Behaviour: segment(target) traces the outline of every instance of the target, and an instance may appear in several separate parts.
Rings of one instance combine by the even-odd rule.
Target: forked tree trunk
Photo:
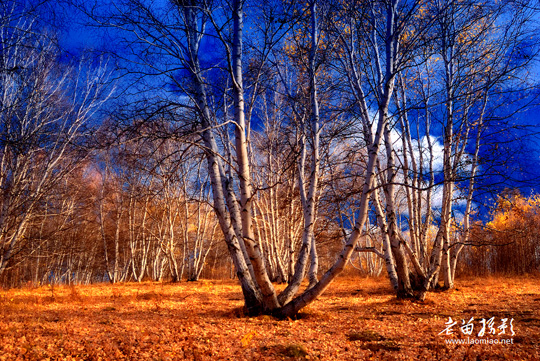
[[[336,276],[341,273],[349,260],[359,240],[366,221],[369,207],[369,197],[371,192],[375,174],[374,171],[382,136],[383,128],[384,124],[378,123],[374,139],[376,141],[369,147],[365,181],[363,186],[358,213],[359,215],[353,228],[352,232],[333,266],[323,275],[317,284],[285,305],[278,311],[278,315],[282,317],[292,317],[301,309],[312,302],[325,291]]]
[[[389,127],[387,122],[385,122],[384,136],[385,140],[386,156],[386,182],[383,187],[385,192],[387,223],[387,230],[393,257],[395,261],[398,284],[397,295],[398,298],[409,298],[414,296],[411,286],[409,276],[409,270],[401,240],[397,224],[397,212],[395,204],[395,188],[394,184],[396,175],[395,170],[393,146]],[[380,114],[384,116],[384,112]]]
[[[190,70],[194,90],[193,95],[200,116],[203,140],[207,151],[208,170],[210,175],[216,212],[241,283],[246,306],[251,313],[271,313],[281,317],[292,317],[302,308],[313,301],[326,290],[332,281],[344,268],[356,246],[367,218],[376,162],[387,118],[388,105],[392,94],[395,75],[393,69],[387,71],[383,84],[383,105],[384,113],[379,119],[373,140],[368,146],[368,161],[356,224],[338,259],[334,264],[313,287],[291,300],[303,276],[309,246],[316,214],[315,200],[316,200],[318,176],[318,110],[313,111],[312,128],[315,143],[312,154],[311,183],[303,199],[308,207],[304,207],[306,223],[303,242],[293,281],[278,298],[269,279],[258,244],[254,238],[251,204],[252,194],[247,149],[246,128],[244,109],[242,73],[242,3],[238,0],[233,0],[233,18],[232,49],[227,51],[233,83],[236,157],[238,168],[240,199],[240,209],[237,213],[233,200],[235,197],[232,184],[226,182],[217,147],[212,131],[211,114],[208,103],[198,57],[198,45],[203,33],[197,29],[196,12],[198,7],[188,6],[183,8],[186,21],[186,32],[188,36]],[[388,10],[389,22],[393,24],[398,2],[394,0]],[[390,42],[396,42],[397,38],[393,26],[388,30]],[[243,258],[240,243],[244,242],[249,257],[248,261]],[[396,49],[389,45],[386,51],[395,56]],[[254,277],[252,278],[248,268],[249,260],[253,267]],[[311,0],[312,16],[315,16],[315,0]],[[312,100],[316,99],[316,83],[311,87],[315,95]],[[311,36],[317,38],[314,31]],[[314,109],[318,103],[314,102]]]
[[[311,113],[310,117],[311,127],[307,127],[306,120],[302,118],[302,133],[300,137],[300,155],[298,163],[298,183],[304,219],[302,243],[292,279],[288,285],[278,298],[281,305],[288,303],[297,292],[305,275],[305,270],[309,255],[311,263],[308,271],[309,279],[309,289],[317,282],[318,259],[314,234],[314,227],[317,216],[317,209],[316,204],[317,200],[319,177],[319,153],[320,121],[316,73],[316,56],[319,38],[318,31],[316,0],[310,0],[309,4],[310,8],[311,22],[310,36],[311,40],[308,70],[310,82]],[[312,148],[308,188],[306,192],[305,168],[307,149],[307,140],[308,128],[311,128]]]
[[[186,28],[185,29],[188,40],[189,51],[187,60],[190,66],[190,71],[193,87],[193,96],[200,119],[202,131],[202,138],[206,151],[206,156],[208,171],[212,188],[213,204],[222,231],[244,295],[245,303],[248,313],[253,314],[259,313],[264,308],[261,294],[253,279],[240,244],[244,241],[238,238],[238,232],[232,226],[241,220],[232,217],[239,217],[238,212],[229,213],[226,201],[232,198],[226,194],[233,188],[229,183],[221,162],[219,150],[212,129],[212,117],[207,98],[202,72],[199,61],[198,51],[202,35],[197,26],[197,8],[193,6],[186,6],[182,8]]]

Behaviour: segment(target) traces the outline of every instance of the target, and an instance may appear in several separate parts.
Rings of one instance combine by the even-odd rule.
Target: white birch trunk
[[[196,8],[187,6],[183,7],[186,32],[188,37],[190,73],[194,88],[193,96],[200,117],[203,142],[206,148],[206,153],[208,172],[212,188],[214,207],[233,263],[243,291],[246,306],[249,313],[259,313],[262,306],[262,297],[249,269],[241,245],[244,241],[238,238],[238,234],[232,226],[239,219],[234,219],[238,214],[229,214],[226,202],[231,203],[231,195],[232,185],[229,185],[219,157],[218,147],[212,129],[211,114],[208,103],[205,87],[198,56],[199,46],[202,35],[198,31],[197,27]]]
[[[240,205],[242,229],[242,237],[254,271],[254,275],[262,295],[263,308],[268,311],[278,308],[279,304],[275,290],[269,278],[259,244],[255,239],[253,227],[252,192],[251,178],[248,153],[247,126],[245,119],[243,83],[242,54],[243,10],[243,0],[233,0],[233,24],[232,67],[234,106],[236,158],[238,169],[240,196]]]

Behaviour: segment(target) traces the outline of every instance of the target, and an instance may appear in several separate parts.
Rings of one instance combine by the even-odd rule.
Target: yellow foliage
[[[499,197],[497,209],[493,216],[493,220],[487,224],[490,228],[501,231],[517,227],[523,226],[529,223],[537,224],[540,219],[540,195],[536,194],[528,198],[526,198],[519,194],[515,194],[510,197]]]
[[[253,330],[249,332],[242,337],[241,342],[242,347],[247,347],[250,343],[253,338],[256,334],[256,331]]]

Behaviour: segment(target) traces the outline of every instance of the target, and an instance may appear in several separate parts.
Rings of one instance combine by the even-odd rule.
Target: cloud
[[[409,151],[406,152],[409,160],[409,164],[411,164],[410,158],[414,157],[417,162],[417,166],[420,159],[422,160],[422,168],[425,172],[429,171],[430,163],[432,161],[433,172],[441,172],[443,169],[443,156],[444,146],[437,138],[431,135],[425,135],[418,139],[412,139],[412,157]],[[403,155],[401,135],[397,130],[393,130],[391,134],[391,138],[399,158],[403,161]]]

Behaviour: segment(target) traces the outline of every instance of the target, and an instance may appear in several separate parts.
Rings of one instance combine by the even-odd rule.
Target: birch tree
[[[497,47],[507,43],[505,39],[522,39],[524,29],[522,20],[501,25],[503,6],[483,7],[479,3],[457,2],[434,4],[442,12],[434,11],[432,6],[418,2],[399,6],[390,29],[398,34],[395,43],[389,42],[377,21],[380,12],[375,2],[366,7],[351,5],[340,22],[336,22],[336,35],[346,56],[342,62],[354,99],[357,103],[366,145],[373,141],[371,120],[385,114],[384,129],[385,154],[381,153],[377,162],[379,171],[377,180],[384,193],[382,197],[373,191],[373,201],[379,225],[391,244],[392,256],[388,269],[391,280],[395,269],[398,276],[398,295],[412,296],[406,251],[424,288],[429,288],[436,284],[442,262],[447,287],[452,287],[451,276],[455,258],[462,248],[459,242],[452,242],[452,230],[456,224],[453,217],[457,204],[456,186],[466,179],[468,183],[464,221],[468,228],[475,179],[478,168],[478,142],[485,127],[486,108],[488,93],[499,87],[504,76],[492,77],[491,70],[497,68],[500,74],[515,68],[505,63],[510,59],[502,55],[511,53],[513,48]],[[420,101],[411,106],[414,110],[409,114],[417,118],[416,132],[426,131],[413,140],[407,111],[408,103],[401,90],[386,99],[382,80],[389,74],[399,79],[399,88],[408,88],[418,80],[423,85],[417,88]],[[437,140],[432,137],[432,120],[446,119],[446,124],[436,127],[436,131],[442,129],[441,162],[441,176],[435,168]],[[409,215],[408,238],[397,223],[406,219],[398,206],[398,192],[406,195]],[[441,22],[449,11],[459,24],[459,30],[447,24],[441,27]],[[438,210],[433,202],[435,188],[440,194],[442,206]],[[439,222],[433,239],[428,237],[434,230],[433,219]],[[438,55],[444,66],[433,65]],[[431,246],[428,242],[433,242],[431,257],[425,251]],[[449,40],[445,31],[458,36]],[[497,54],[491,53],[495,48],[504,50]],[[372,114],[374,106],[370,105],[371,100],[376,106],[377,112]],[[385,52],[384,46],[397,52]],[[445,102],[439,97],[446,93]],[[439,46],[446,49],[443,56]],[[354,28],[355,23],[366,25]],[[396,108],[385,104],[396,103]],[[373,94],[373,100],[364,94]],[[487,75],[478,69],[488,70]],[[440,109],[441,102],[447,107]],[[488,44],[497,44],[492,49]],[[424,115],[418,112],[425,108]],[[419,296],[426,296],[423,290]]]
[[[434,14],[434,24],[427,40],[430,45],[423,54],[425,60],[410,68],[400,80],[396,99],[401,135],[401,154],[409,218],[409,243],[404,243],[421,285],[420,298],[424,298],[426,290],[437,285],[440,271],[446,288],[452,288],[457,258],[468,238],[475,185],[480,167],[479,150],[483,139],[490,124],[488,118],[497,112],[499,98],[495,93],[509,86],[504,84],[511,72],[515,77],[527,62],[522,62],[514,52],[523,40],[524,24],[523,12],[519,10],[514,15],[516,20],[509,23],[502,20],[509,10],[505,4],[489,5],[466,1],[435,4],[433,8],[426,8],[426,12]],[[463,212],[462,229],[458,232],[458,222],[455,218],[456,212]],[[413,88],[415,93],[414,99],[407,96]],[[440,197],[440,205],[435,203],[435,197]],[[411,125],[410,119],[414,119],[416,124]],[[428,252],[432,241],[432,252]],[[459,199],[465,200],[461,205]]]
[[[257,197],[255,202],[256,224],[256,232],[259,239],[262,244],[271,279],[278,282],[290,282],[294,273],[294,267],[297,253],[300,247],[302,230],[302,220],[301,205],[297,195],[298,191],[296,169],[294,161],[294,151],[289,145],[291,136],[283,126],[282,111],[284,104],[279,98],[277,90],[270,96],[261,96],[261,108],[265,118],[263,131],[252,134],[254,165],[258,171],[253,174],[257,189]],[[277,79],[271,78],[277,83]]]
[[[101,106],[106,98],[104,81],[106,76],[103,66],[95,70],[85,69],[84,64],[63,65],[55,62],[60,53],[53,41],[40,33],[29,18],[21,17],[12,18],[12,9],[1,7],[2,15],[0,22],[0,136],[0,186],[2,193],[0,208],[0,274],[9,266],[10,258],[25,246],[27,231],[37,209],[45,198],[75,166],[81,154],[76,152],[76,144],[81,138],[83,127]]]
[[[246,306],[251,314],[261,312],[288,315],[294,314],[306,304],[306,294],[310,302],[324,290],[345,264],[339,265],[308,292],[288,303],[278,300],[278,295],[270,281],[259,242],[255,237],[253,225],[253,185],[251,179],[249,148],[249,116],[246,120],[246,107],[243,71],[243,36],[244,2],[234,1],[221,8],[203,2],[173,3],[170,12],[154,3],[154,7],[139,3],[126,2],[126,10],[106,19],[107,24],[135,35],[130,41],[133,45],[142,46],[146,51],[138,53],[146,67],[142,72],[147,74],[152,72],[152,67],[165,66],[158,74],[164,74],[190,98],[184,107],[177,102],[168,103],[191,111],[197,120],[197,131],[201,138],[200,147],[205,150],[212,191],[213,205],[244,293]],[[200,58],[201,45],[207,40],[208,26],[212,30],[224,54],[223,67],[230,81],[233,110],[231,123],[234,130],[232,141],[234,171],[226,172],[228,157],[223,157],[217,141],[215,130],[223,126],[228,120],[219,119],[209,89],[207,71]],[[264,59],[270,55],[270,46],[274,43],[273,36],[279,36],[282,26],[274,21],[263,24],[269,28],[275,27],[275,31],[266,33],[260,55]],[[174,73],[175,67],[185,69],[189,83],[183,83]],[[148,55],[160,55],[161,63],[149,62]],[[278,4],[276,11],[283,11],[284,5]],[[225,12],[218,13],[224,9],[230,9]],[[286,298],[290,298],[288,290]]]
[[[384,199],[375,192],[371,195],[377,215],[377,219],[389,243],[385,257],[390,278],[397,279],[397,292],[399,297],[408,297],[412,296],[407,259],[398,224],[399,211],[395,205],[397,168],[395,150],[391,134],[394,123],[391,106],[393,99],[396,79],[402,70],[409,66],[410,59],[414,56],[413,49],[422,45],[423,38],[418,35],[429,29],[431,19],[412,16],[421,9],[420,2],[401,3],[396,2],[373,2],[365,6],[354,3],[344,9],[342,20],[335,29],[336,35],[345,56],[341,61],[345,78],[349,84],[351,96],[356,105],[361,126],[361,135],[367,147],[376,145],[378,150],[381,139],[385,147],[385,152],[377,155],[372,166],[376,166],[379,171],[378,183],[384,191]],[[382,132],[377,140],[378,130]],[[375,169],[366,171],[375,172]],[[376,112],[371,112],[374,107]]]

